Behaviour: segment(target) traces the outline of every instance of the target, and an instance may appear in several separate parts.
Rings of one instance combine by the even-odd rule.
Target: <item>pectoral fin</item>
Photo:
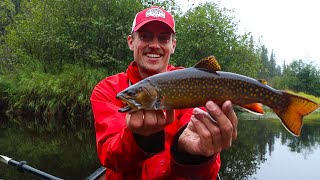
[[[242,105],[241,107],[248,111],[248,112],[258,115],[262,115],[264,114],[263,105],[260,103],[252,103],[254,104],[250,104]]]

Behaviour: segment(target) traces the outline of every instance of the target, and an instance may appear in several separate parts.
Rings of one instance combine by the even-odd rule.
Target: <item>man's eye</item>
[[[170,35],[159,35],[158,40],[161,42],[168,42],[170,39]]]
[[[152,41],[153,37],[153,35],[149,33],[140,33],[139,36],[140,40],[147,41]]]

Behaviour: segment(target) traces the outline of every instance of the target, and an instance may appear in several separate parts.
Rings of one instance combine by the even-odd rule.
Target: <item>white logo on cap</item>
[[[158,17],[165,18],[165,14],[161,9],[157,8],[151,8],[153,9],[149,9],[146,13],[146,17],[152,16],[153,17]]]

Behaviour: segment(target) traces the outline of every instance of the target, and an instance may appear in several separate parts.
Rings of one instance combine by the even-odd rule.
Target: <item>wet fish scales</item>
[[[215,65],[216,60],[213,56],[202,60],[193,67],[184,69],[167,72],[151,76],[131,86],[116,95],[120,99],[128,105],[118,110],[121,112],[132,112],[141,109],[153,110],[154,109],[176,109],[197,107],[204,106],[207,101],[211,100],[220,105],[227,100],[231,100],[233,104],[238,105],[254,113],[263,114],[262,104],[271,108],[279,117],[282,123],[287,129],[291,133],[296,136],[300,135],[303,122],[302,120],[304,116],[319,108],[320,105],[308,99],[284,91],[278,90],[266,85],[264,81],[259,81],[249,77],[229,72],[219,71],[220,66]]]
[[[175,75],[169,74],[158,79],[149,82],[156,86],[159,91],[159,97],[164,97],[166,101],[163,108],[168,109],[186,108],[192,106],[200,106],[209,100],[213,100],[217,103],[222,103],[226,100],[232,100],[236,104],[249,104],[253,102],[259,102],[272,107],[276,106],[274,103],[280,102],[281,107],[285,102],[281,95],[281,93],[274,89],[263,87],[264,85],[257,81],[249,78],[239,78],[238,75],[233,75],[230,73],[216,71],[214,74],[194,68],[190,68],[180,72],[176,72]],[[184,76],[185,78],[178,79],[179,76]],[[187,78],[188,74],[194,74]],[[253,81],[249,83],[245,81]]]

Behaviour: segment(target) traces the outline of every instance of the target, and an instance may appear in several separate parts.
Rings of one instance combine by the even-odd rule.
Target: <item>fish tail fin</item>
[[[302,126],[303,124],[303,117],[307,115],[312,112],[318,108],[319,108],[319,104],[308,99],[303,97],[299,96],[283,91],[283,95],[288,98],[288,106],[286,107],[281,108],[283,109],[272,108],[275,113],[280,117],[282,124],[286,127],[288,131],[292,133],[293,135],[298,136],[300,135]]]

